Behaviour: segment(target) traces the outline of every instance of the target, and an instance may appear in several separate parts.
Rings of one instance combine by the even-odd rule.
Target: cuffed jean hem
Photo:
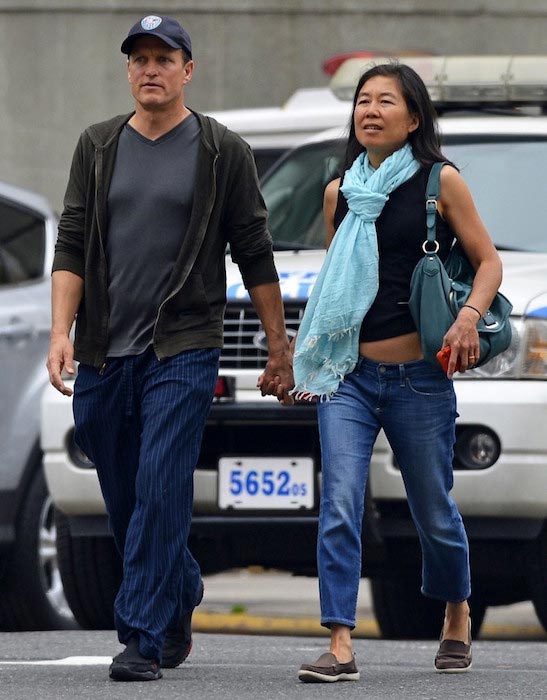
[[[425,597],[438,600],[449,603],[456,604],[464,602],[468,600],[471,596],[471,590],[468,591],[467,595],[461,598],[459,597],[453,599],[442,594],[431,593],[426,591],[422,587],[421,592]]]
[[[322,618],[320,625],[330,629],[333,624],[343,625],[349,627],[352,631],[355,627],[355,620],[351,620],[337,618],[327,619]]]

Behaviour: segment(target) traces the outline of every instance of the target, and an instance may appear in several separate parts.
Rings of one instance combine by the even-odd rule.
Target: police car
[[[547,57],[419,57],[404,59],[421,73],[439,109],[444,153],[459,166],[502,257],[505,271],[502,290],[513,303],[513,342],[508,350],[485,366],[455,378],[459,414],[454,462],[455,484],[453,492],[465,521],[470,543],[473,583],[472,614],[477,635],[487,607],[531,599],[542,623],[547,630],[547,364],[547,118],[542,113],[547,100]],[[315,547],[320,490],[320,452],[314,407],[306,403],[287,408],[258,395],[255,385],[266,358],[265,337],[235,267],[228,260],[228,299],[220,376],[195,477],[195,503],[191,545],[205,573],[254,563],[302,574],[316,574]],[[58,511],[59,560],[68,599],[79,622],[91,628],[112,624],[111,602],[119,580],[119,562],[114,554],[94,467],[74,444],[70,401],[49,389],[43,398],[42,435],[47,480]],[[306,302],[324,258],[323,187],[337,174],[342,159],[344,126],[350,115],[352,91],[365,64],[347,60],[333,78],[332,87],[347,104],[347,113],[341,123],[289,152],[264,178],[263,184],[290,334],[297,331]],[[371,578],[374,610],[383,636],[394,638],[426,638],[438,635],[443,605],[420,596],[420,549],[405,499],[402,479],[385,438],[381,433],[373,453],[363,532],[363,576]]]

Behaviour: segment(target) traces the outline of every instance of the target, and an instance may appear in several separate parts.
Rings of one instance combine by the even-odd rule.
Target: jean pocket
[[[407,385],[411,392],[417,395],[424,396],[435,396],[440,397],[444,396],[448,397],[452,395],[453,391],[453,386],[451,381],[442,373],[424,374],[406,378]]]
[[[93,366],[80,363],[79,365],[74,387],[75,396],[79,397],[86,393],[90,392],[104,383],[109,380],[113,369],[114,371],[118,368],[113,366],[113,363],[109,363],[101,370]]]

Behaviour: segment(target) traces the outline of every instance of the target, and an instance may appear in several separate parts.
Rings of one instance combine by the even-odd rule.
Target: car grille
[[[224,346],[221,354],[220,363],[221,369],[263,369],[267,358],[267,351],[258,347],[255,343],[255,339],[259,333],[263,332],[263,328],[254,309],[251,304],[240,304],[228,303],[226,310],[224,324]],[[289,305],[285,304],[285,323],[290,336],[294,336],[299,327],[304,310],[304,304],[297,304]]]

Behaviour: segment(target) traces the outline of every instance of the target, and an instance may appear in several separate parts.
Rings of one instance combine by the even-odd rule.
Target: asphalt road
[[[356,698],[370,700],[444,700],[448,698],[472,700],[537,700],[547,697],[547,642],[474,642],[474,666],[468,674],[448,675],[436,674],[432,667],[437,642],[392,642],[373,639],[359,639],[354,642],[361,675],[361,681],[329,685],[301,684],[296,677],[297,669],[302,662],[316,659],[325,649],[325,640],[311,637],[288,637],[206,634],[194,634],[194,648],[188,660],[179,669],[165,670],[163,680],[146,683],[115,683],[108,680],[109,657],[121,649],[113,632],[72,632],[0,633],[0,700],[128,700],[150,698],[161,700],[263,700],[321,698]]]
[[[318,624],[319,610],[317,579],[291,576],[283,573],[246,569],[205,577],[205,597],[194,616],[194,648],[190,657],[179,669],[164,671],[164,678],[159,682],[122,684],[108,681],[110,658],[121,650],[114,631],[84,632],[0,633],[0,700],[131,700],[135,699],[266,700],[332,697],[391,700],[461,700],[492,700],[547,699],[547,638],[529,602],[489,609],[480,640],[474,642],[474,662],[472,672],[456,676],[438,675],[432,668],[437,642],[393,642],[380,640],[372,613],[368,581],[362,580],[358,601],[358,620],[354,644],[362,679],[356,683],[338,683],[334,686],[304,685],[297,680],[297,669],[302,662],[315,660],[327,647],[327,632]]]

